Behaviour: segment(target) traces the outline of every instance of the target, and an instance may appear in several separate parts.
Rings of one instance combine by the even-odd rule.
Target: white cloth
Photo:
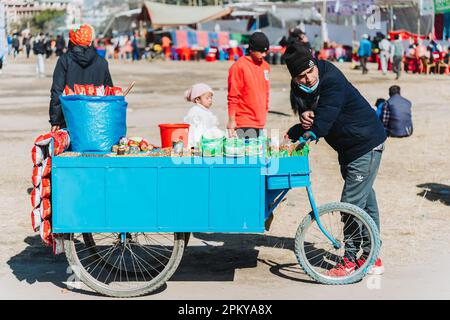
[[[188,146],[189,148],[197,146],[200,141],[202,136],[207,130],[214,129],[218,129],[219,121],[218,123],[218,118],[214,115],[212,111],[198,104],[192,106],[192,107],[184,118],[184,122],[190,125],[189,129]]]

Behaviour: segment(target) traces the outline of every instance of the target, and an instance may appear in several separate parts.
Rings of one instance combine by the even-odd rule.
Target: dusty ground
[[[334,299],[338,298],[351,299],[450,298],[450,247],[450,169],[449,152],[450,134],[449,123],[450,77],[406,75],[398,82],[393,81],[394,75],[384,77],[373,69],[365,76],[343,64],[341,68],[352,82],[372,104],[379,97],[386,97],[389,86],[397,82],[402,88],[402,94],[413,102],[414,135],[406,139],[389,139],[375,186],[381,213],[382,257],[387,270],[382,278],[372,277],[352,286],[332,287],[314,284],[299,268],[292,250],[296,228],[308,210],[306,195],[301,189],[291,192],[285,205],[277,211],[271,230],[264,235],[195,234],[175,275],[161,291],[144,299],[203,299],[207,298],[268,299],[306,299],[315,298]],[[90,299],[99,297],[83,287],[79,290],[67,291],[64,283],[70,275],[66,273],[68,265],[63,255],[54,257],[50,249],[43,246],[38,235],[31,230],[29,194],[31,169],[30,149],[35,138],[49,129],[48,118],[49,91],[55,59],[46,63],[47,78],[36,79],[34,61],[20,59],[7,64],[0,79],[0,178],[0,298],[34,299],[39,298],[66,299]],[[183,100],[183,91],[196,82],[206,82],[216,90],[213,111],[218,114],[222,125],[226,123],[226,80],[229,63],[124,63],[112,62],[111,71],[115,84],[125,87],[133,80],[138,82],[129,98],[128,130],[130,135],[144,136],[157,143],[159,139],[158,123],[181,121],[189,106]],[[339,199],[342,186],[336,153],[323,141],[313,147],[311,158],[313,188],[317,203],[322,204]],[[289,76],[284,66],[273,66],[271,77],[271,112],[268,118],[268,127],[285,130],[297,121],[290,111],[288,92]]]

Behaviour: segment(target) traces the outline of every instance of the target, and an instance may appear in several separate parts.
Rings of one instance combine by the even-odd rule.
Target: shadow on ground
[[[418,192],[418,196],[425,197],[427,200],[432,201],[439,201],[443,203],[448,206],[450,205],[450,186],[442,184],[434,183],[423,183],[425,184],[420,184],[416,186],[423,189],[419,194]]]
[[[262,246],[276,248],[294,250],[294,242],[292,238],[270,236],[259,234],[193,233],[190,245],[186,247],[183,258],[180,265],[170,281],[234,281],[236,269],[251,268],[257,267],[258,262],[268,265],[271,273],[282,278],[307,283],[312,283],[296,263],[288,264],[279,264],[272,260],[258,259],[258,247]],[[51,283],[61,289],[67,289],[72,292],[94,296],[101,296],[95,292],[87,290],[85,286],[77,288],[68,288],[66,283],[74,277],[71,269],[64,254],[53,256],[52,249],[42,244],[40,235],[27,237],[23,240],[28,246],[21,252],[11,258],[7,263],[15,276],[20,282],[25,281],[29,284],[44,282]],[[165,285],[152,294],[160,293],[168,287]],[[193,244],[193,239],[197,244]],[[198,245],[199,241],[203,245]]]
[[[255,268],[258,262],[268,265],[272,274],[286,279],[310,283],[307,277],[297,264],[279,264],[272,260],[268,260],[258,259],[258,251],[256,247],[268,247],[284,249],[294,251],[294,239],[285,237],[278,237],[260,234],[240,234],[218,233],[194,233],[192,236],[196,238],[197,244],[199,240],[204,244],[202,246],[194,244],[192,240],[186,248],[183,258],[177,271],[171,279],[173,281],[233,281],[235,276],[236,269]],[[224,244],[211,244],[207,242],[218,242]]]

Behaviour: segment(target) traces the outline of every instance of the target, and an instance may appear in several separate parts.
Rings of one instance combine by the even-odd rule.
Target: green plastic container
[[[201,143],[202,153],[203,157],[219,157],[223,156],[224,142],[224,138],[214,139],[207,139],[203,137],[202,136]]]
[[[245,144],[245,152],[246,156],[261,156],[265,155],[267,141],[267,137],[261,137],[257,138],[252,138],[246,139]]]
[[[244,139],[236,138],[226,138],[224,144],[224,148],[225,156],[232,157],[241,157],[245,156],[245,141]]]

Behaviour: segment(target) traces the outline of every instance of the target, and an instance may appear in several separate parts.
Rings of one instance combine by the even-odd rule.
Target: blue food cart
[[[115,297],[132,297],[147,294],[156,290],[170,278],[178,267],[191,232],[252,233],[264,233],[265,222],[290,189],[302,187],[306,188],[312,209],[299,226],[295,238],[295,255],[305,273],[322,284],[348,284],[361,280],[375,261],[379,252],[380,242],[376,225],[366,212],[355,206],[344,203],[330,203],[316,208],[311,188],[308,156],[277,158],[255,157],[230,158],[224,157],[178,157],[120,156],[104,153],[78,154],[64,153],[52,159],[52,227],[55,234],[64,234],[64,246],[67,258],[74,272],[89,287],[102,294]],[[366,263],[353,272],[339,277],[330,275],[329,270],[341,263],[349,241],[363,243],[370,251],[360,249],[356,254],[364,256]]]

